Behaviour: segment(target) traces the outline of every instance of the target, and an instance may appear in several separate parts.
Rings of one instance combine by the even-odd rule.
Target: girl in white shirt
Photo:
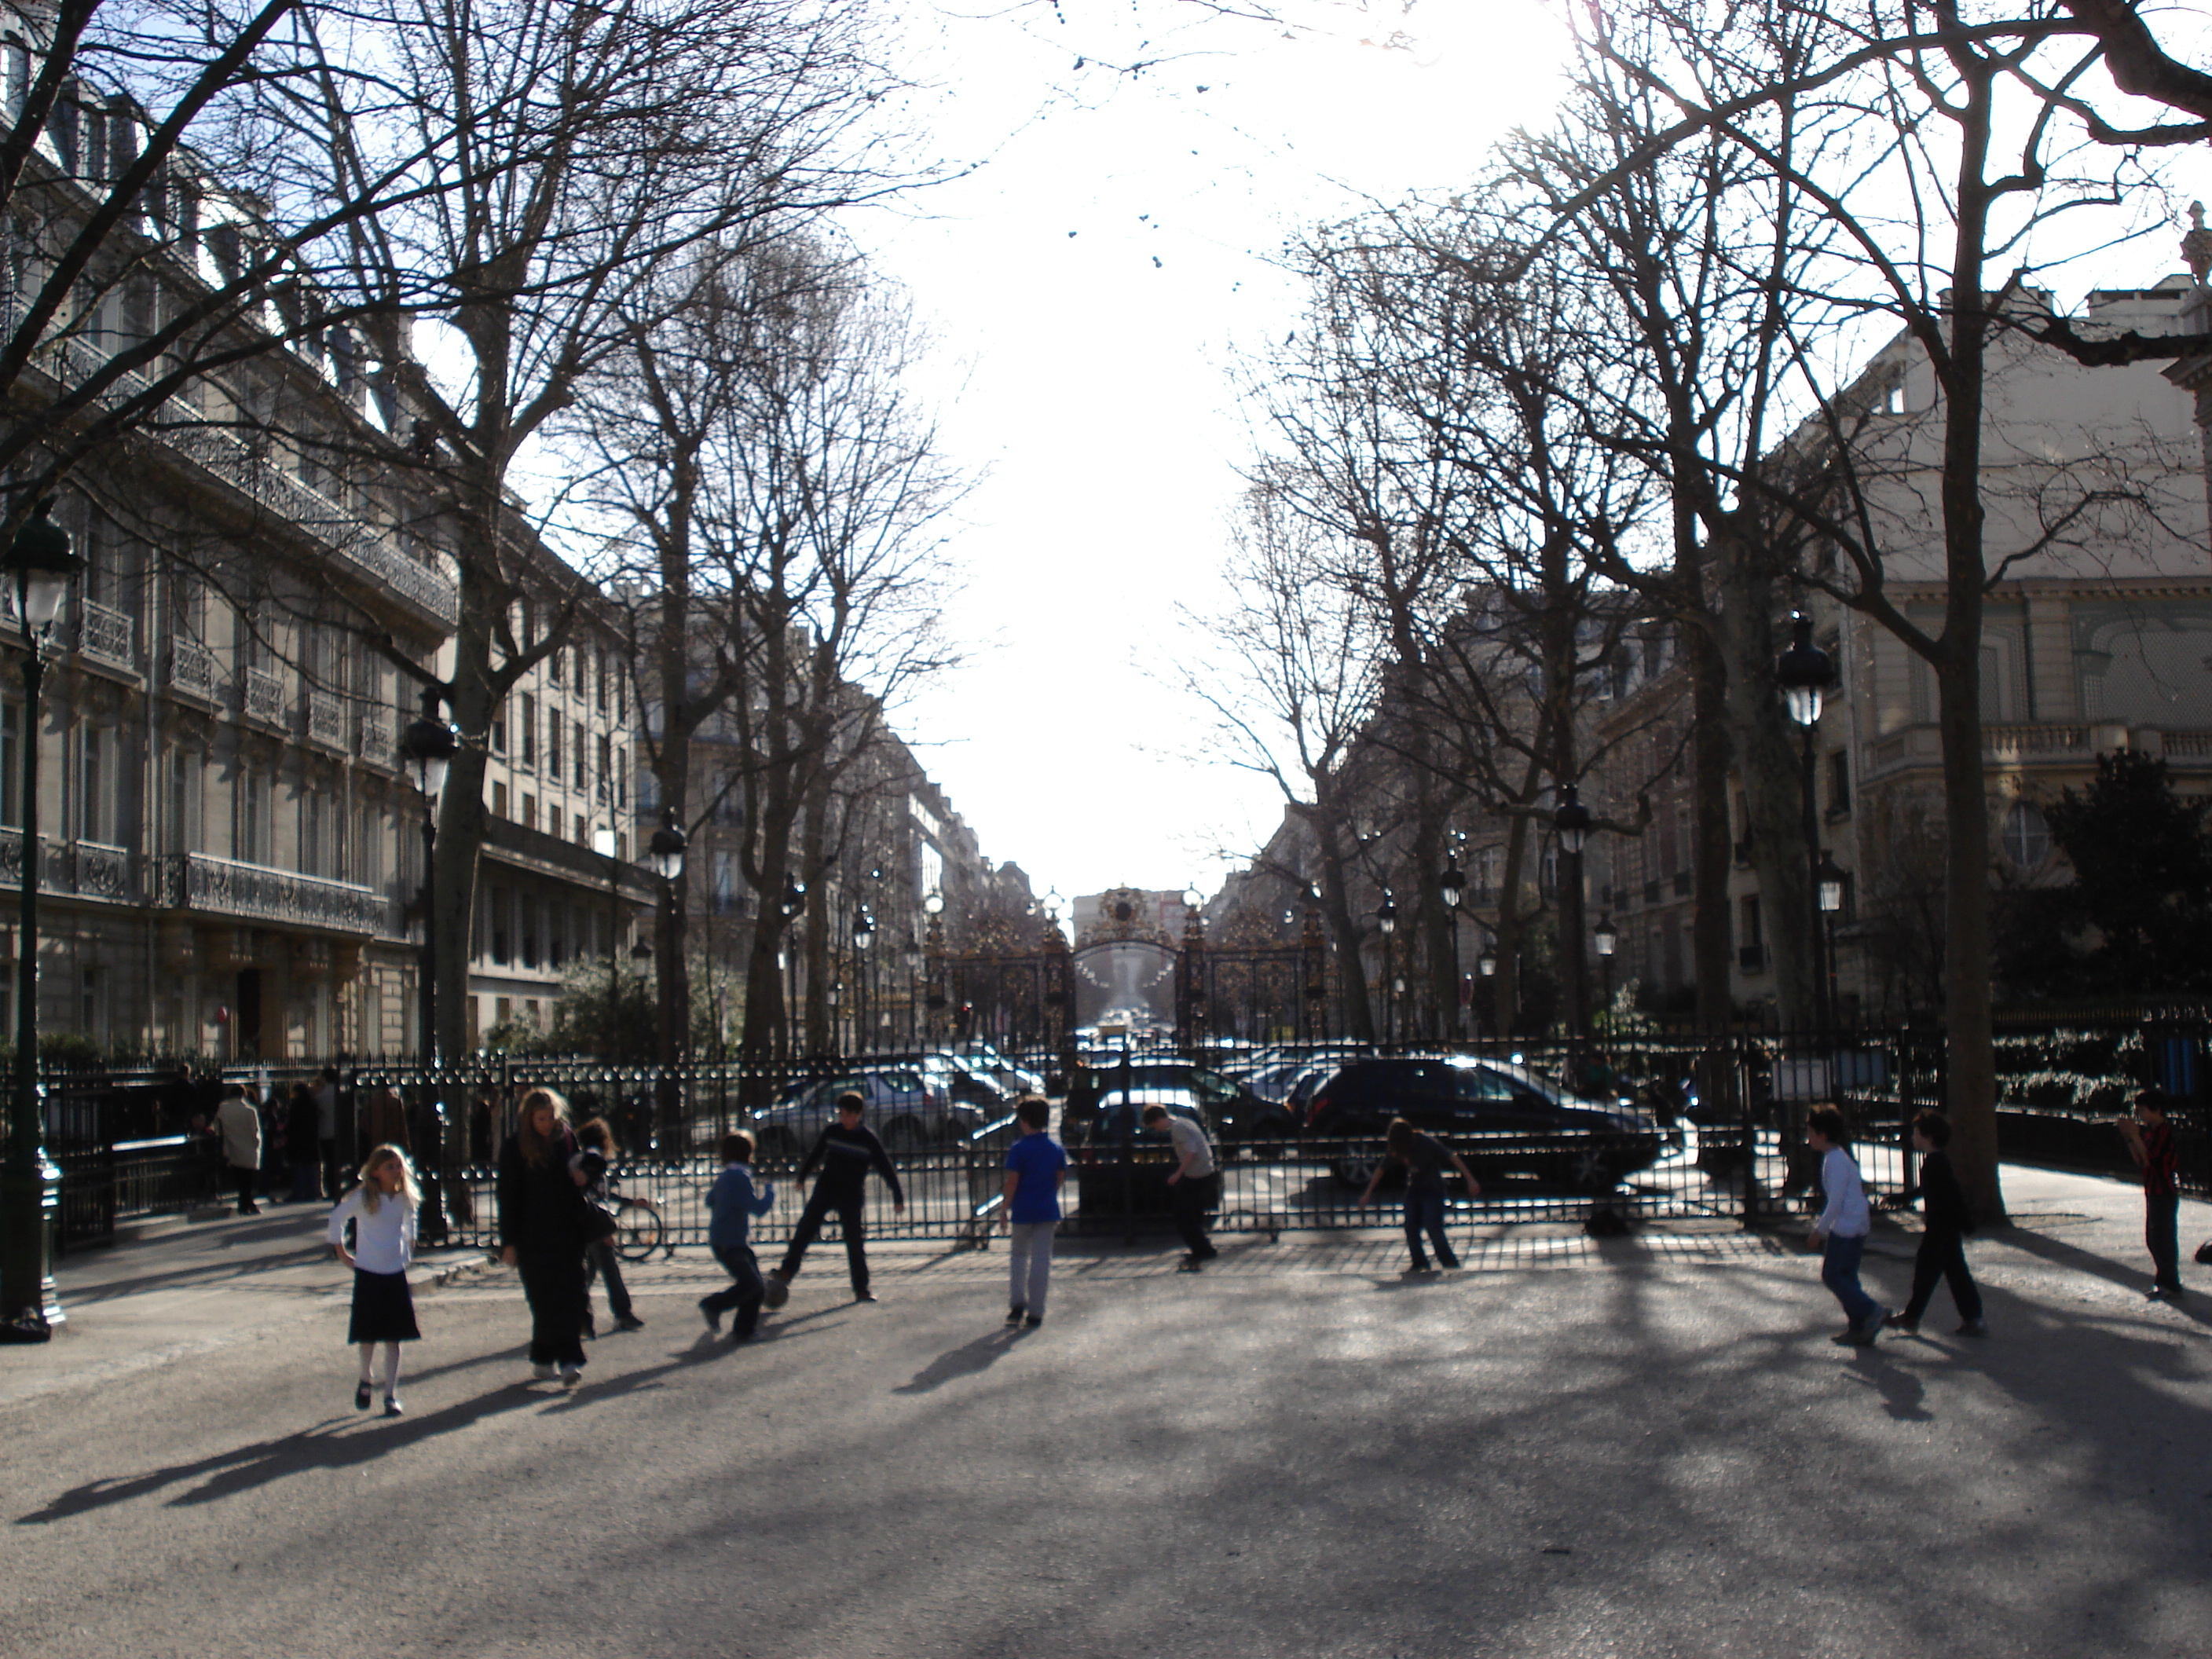
[[[362,1179],[332,1211],[327,1237],[336,1256],[355,1270],[355,1282],[349,1338],[360,1350],[360,1377],[354,1401],[356,1409],[367,1410],[373,1396],[373,1352],[380,1342],[385,1346],[384,1414],[398,1417],[404,1410],[397,1394],[400,1342],[420,1338],[405,1272],[413,1255],[420,1194],[404,1152],[389,1144],[374,1147],[362,1166]],[[349,1252],[343,1240],[347,1221],[356,1224],[355,1245]]]

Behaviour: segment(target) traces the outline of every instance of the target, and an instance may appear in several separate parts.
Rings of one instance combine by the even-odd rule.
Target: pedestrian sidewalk
[[[323,1237],[328,1211],[319,1204],[266,1206],[262,1214],[155,1227],[117,1247],[73,1253],[58,1263],[57,1276],[67,1321],[49,1344],[0,1349],[0,1407],[240,1342],[271,1339],[303,1322],[340,1316],[351,1291],[349,1276],[330,1256]],[[2002,1173],[2012,1225],[1977,1237],[1970,1248],[1975,1274],[1986,1283],[2049,1304],[2137,1306],[2150,1281],[2139,1187],[2114,1179],[2008,1165]],[[1468,1273],[1609,1268],[1627,1261],[1694,1257],[1711,1266],[1771,1258],[1802,1245],[1802,1217],[1755,1235],[1718,1222],[1656,1223],[1624,1239],[1591,1240],[1571,1223],[1481,1224],[1462,1235],[1462,1259]],[[1208,1277],[1346,1274],[1372,1281],[1400,1276],[1406,1259],[1401,1231],[1378,1211],[1376,1227],[1348,1232],[1226,1235]],[[985,1252],[954,1249],[947,1241],[871,1241],[878,1288],[902,1297],[952,1282],[995,1278],[1006,1270],[1002,1243]],[[1097,1283],[1173,1273],[1180,1252],[1164,1234],[1133,1246],[1079,1237],[1060,1240],[1061,1273]],[[690,1313],[687,1303],[724,1278],[704,1250],[684,1250],[672,1260],[627,1265],[624,1273],[645,1316]],[[425,1251],[410,1273],[419,1293],[449,1285],[467,1296],[520,1297],[519,1282],[478,1249]],[[2198,1242],[2212,1237],[2212,1203],[2185,1200],[2180,1209],[2184,1282],[2200,1295],[2158,1312],[2185,1328],[2212,1328],[2211,1274],[2190,1259]],[[1917,1245],[1917,1218],[1883,1213],[1869,1249],[1871,1257],[1908,1261]],[[800,1298],[842,1294],[843,1263],[834,1250],[797,1283]]]

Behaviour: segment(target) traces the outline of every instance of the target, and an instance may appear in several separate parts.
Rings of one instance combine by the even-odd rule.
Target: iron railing
[[[135,668],[133,619],[125,612],[87,600],[79,608],[79,644],[85,654],[126,669]]]
[[[373,888],[191,852],[160,859],[160,904],[166,908],[189,909],[230,916],[366,933],[377,932],[386,908],[384,897]]]

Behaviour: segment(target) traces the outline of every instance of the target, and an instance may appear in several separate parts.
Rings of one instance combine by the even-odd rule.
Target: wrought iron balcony
[[[135,668],[133,619],[125,613],[88,600],[80,606],[79,637],[80,649],[88,656],[126,669]]]
[[[344,714],[343,701],[334,693],[312,688],[307,694],[307,734],[311,739],[335,748],[344,747]]]
[[[192,852],[161,860],[158,900],[164,908],[368,934],[378,932],[388,906],[374,889]]]
[[[285,719],[287,702],[283,680],[279,675],[262,670],[248,668],[243,674],[243,706],[246,715],[274,725],[283,725]]]
[[[216,653],[204,643],[180,638],[171,641],[169,683],[175,687],[214,701],[218,683]]]
[[[130,903],[140,901],[135,857],[127,848],[88,842],[58,842],[42,836],[39,879],[42,892]],[[20,830],[0,830],[0,890],[20,890],[22,878],[22,845]]]

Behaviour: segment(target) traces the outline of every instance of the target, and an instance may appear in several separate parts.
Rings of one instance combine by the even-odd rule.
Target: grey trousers
[[[1042,1317],[1045,1310],[1052,1263],[1053,1241],[1058,1221],[1012,1224],[1010,1233],[1010,1306],[1023,1308],[1030,1317]]]

